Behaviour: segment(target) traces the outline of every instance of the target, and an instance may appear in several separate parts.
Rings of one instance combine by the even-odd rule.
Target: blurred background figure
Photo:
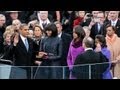
[[[61,51],[63,51],[62,55],[61,64],[63,66],[67,66],[67,56],[69,48],[70,43],[72,39],[71,35],[68,34],[63,31],[62,24],[58,21],[56,21],[55,24],[57,28],[58,33],[58,37],[62,39],[62,44],[63,50]]]
[[[85,37],[90,37],[91,30],[90,29],[88,26],[84,26],[83,29],[85,32]]]
[[[110,19],[111,20],[107,23],[115,27],[116,29],[116,33],[119,38],[120,36],[120,21],[118,17],[119,15],[119,11],[110,11],[109,13]]]
[[[99,12],[94,19],[94,23],[96,24],[92,25],[91,30],[91,32],[90,37],[92,37],[95,41],[95,36],[99,34],[106,36],[105,35],[105,29],[106,25],[105,20],[105,16],[104,12],[100,11]]]
[[[62,39],[62,55],[61,62],[61,66],[67,66],[67,56],[70,44],[70,43],[72,39],[71,35],[64,32],[62,25],[59,21],[56,21],[55,24],[57,28],[58,32],[58,37]],[[69,77],[69,71],[68,67],[65,67],[65,78],[68,79]]]
[[[13,20],[12,23],[13,27],[15,32],[19,32],[20,27],[21,23],[20,20],[16,19],[17,20]]]
[[[7,31],[11,31],[13,34],[15,31],[15,30],[13,26],[14,25],[9,25],[8,27],[7,25],[5,32]]]
[[[61,22],[61,17],[62,19],[61,15],[61,11],[48,11],[48,19],[49,17],[50,21],[54,22],[57,21]]]
[[[28,37],[32,39],[33,39],[33,30],[29,30],[29,34]]]
[[[111,20],[110,16],[109,11],[105,11],[105,22],[109,22]]]
[[[13,54],[12,50],[11,50],[13,42],[12,40],[14,35],[15,35],[14,32],[9,31],[11,30],[8,31],[9,30],[5,31],[3,36],[4,40],[4,44],[3,42],[4,46],[4,50],[3,57],[1,58],[8,60],[14,61]]]
[[[18,19],[19,19],[19,12],[21,11],[6,11],[6,24],[7,26],[12,24],[12,21]]]
[[[35,51],[35,55],[38,55],[39,49],[41,46],[40,47],[41,39],[45,38],[43,36],[43,31],[39,25],[35,25],[34,29],[33,30],[33,38]],[[38,58],[36,58],[35,63],[35,64],[39,65],[40,63],[40,61]],[[37,63],[36,63],[38,60],[39,62]]]
[[[4,40],[3,37],[3,33],[5,32],[6,24],[5,26],[6,20],[6,19],[5,15],[1,14],[0,15],[0,56],[3,52],[3,44]]]
[[[44,29],[47,25],[48,23],[49,25],[50,21],[48,18],[48,11],[38,11],[37,14],[40,27],[44,30]]]
[[[34,48],[38,49],[36,50],[39,51],[40,43],[41,43],[41,39],[44,38],[43,35],[43,31],[39,25],[35,25],[34,29],[33,30],[33,39],[37,46]]]
[[[76,16],[75,15],[75,11],[63,11],[62,14],[63,17],[62,18],[61,24],[62,22],[64,32],[70,34],[72,37],[73,27],[73,21],[74,21]]]
[[[37,20],[33,20],[29,22],[28,25],[31,30],[33,30],[35,26],[35,25],[39,25],[39,22]]]
[[[84,11],[79,11],[75,13],[78,13],[78,15],[76,19],[75,19],[73,23],[73,27],[80,24],[84,18],[86,12]]]
[[[92,11],[91,13],[89,12],[86,13],[83,20],[80,24],[82,27],[85,26],[90,26],[90,28],[93,24],[94,26],[93,20],[96,19],[97,15],[99,12],[100,11]]]

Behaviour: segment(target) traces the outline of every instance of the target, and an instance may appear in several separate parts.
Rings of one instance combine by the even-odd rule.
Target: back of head
[[[12,24],[21,24],[21,21],[18,19],[16,19],[12,21]]]
[[[96,35],[95,38],[96,39],[101,43],[102,48],[107,47],[106,42],[106,40],[104,36],[102,35]],[[96,41],[95,40],[95,42],[96,42]]]
[[[94,44],[94,40],[90,37],[85,37],[83,40],[83,46],[86,48],[93,48]]]

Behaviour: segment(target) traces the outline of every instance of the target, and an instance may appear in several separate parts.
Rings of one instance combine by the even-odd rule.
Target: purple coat
[[[112,79],[112,75],[110,71],[111,63],[109,63],[109,67],[107,69],[103,74],[103,79]],[[101,53],[102,51],[102,54],[106,56],[109,61],[107,62],[110,62],[110,58],[111,56],[110,51],[106,48],[102,48]]]
[[[84,48],[82,46],[78,47],[77,48],[73,47],[73,40],[70,44],[69,50],[67,58],[67,62],[69,69],[70,70],[71,70],[74,64],[76,57],[80,54],[84,52]],[[82,45],[81,42],[80,45]]]

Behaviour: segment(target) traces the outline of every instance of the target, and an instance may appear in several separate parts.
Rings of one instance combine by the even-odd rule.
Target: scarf
[[[72,45],[74,48],[78,48],[78,47],[82,46],[82,42],[80,40],[76,42],[72,41]]]
[[[118,36],[115,34],[111,37],[110,38],[107,34],[106,38],[107,42],[110,42],[108,43],[113,44]]]

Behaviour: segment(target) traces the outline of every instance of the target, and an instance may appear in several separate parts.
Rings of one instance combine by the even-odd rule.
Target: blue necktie
[[[113,26],[115,27],[115,22],[113,22],[112,25]]]
[[[100,24],[98,24],[98,32],[99,32],[101,28]]]
[[[27,39],[25,39],[25,46],[28,52],[29,46]]]

